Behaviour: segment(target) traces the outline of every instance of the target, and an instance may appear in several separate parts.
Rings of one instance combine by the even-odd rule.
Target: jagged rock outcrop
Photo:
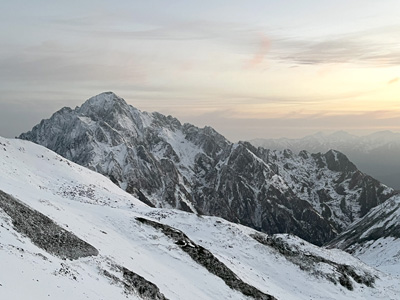
[[[66,230],[57,224],[48,217],[24,204],[8,194],[0,190],[0,209],[4,211],[11,219],[13,225],[16,231],[28,237],[34,244],[48,252],[64,259],[76,260],[82,257],[93,256],[98,255],[98,250],[88,243],[78,237],[73,233]]]
[[[330,150],[324,154],[320,153],[312,154],[303,150],[297,156],[291,150],[277,151],[267,150],[263,148],[253,149],[254,152],[265,161],[276,166],[277,171],[291,189],[299,198],[311,203],[314,208],[326,219],[332,223],[339,233],[346,228],[352,223],[362,217],[374,207],[384,202],[393,195],[394,191],[370,176],[360,172],[357,168],[344,154],[334,150]]]
[[[305,252],[300,245],[295,245],[288,243],[290,236],[285,237],[281,235],[266,236],[260,233],[258,233],[251,236],[256,240],[262,244],[271,247],[275,249],[293,263],[299,266],[301,270],[306,270],[311,272],[315,277],[322,277],[326,275],[318,269],[318,265],[321,264],[329,265],[334,271],[335,276],[329,275],[326,278],[335,284],[339,284],[350,290],[354,289],[352,282],[353,280],[359,284],[362,284],[368,287],[372,287],[376,279],[373,275],[367,272],[359,272],[353,267],[349,265],[337,262],[309,252]]]
[[[157,113],[142,112],[128,104],[121,98],[110,92],[106,92],[91,98],[80,107],[74,109],[64,108],[57,112],[49,120],[44,120],[28,132],[19,137],[40,144],[75,162],[106,175],[123,189],[135,195],[144,202],[153,206],[174,208],[209,215],[214,215],[270,233],[292,233],[319,245],[330,240],[351,223],[390,196],[392,190],[360,172],[344,155],[336,151],[331,151],[325,154],[312,154],[305,152],[295,155],[289,151],[271,151],[261,148],[256,149],[248,143],[231,143],[210,127],[198,128],[190,124],[182,124],[175,118]]]
[[[222,279],[229,287],[238,291],[244,295],[259,300],[278,300],[271,295],[266,294],[242,280],[231,270],[223,263],[216,258],[211,252],[191,240],[181,231],[173,227],[140,217],[135,219],[144,224],[151,226],[156,229],[161,230],[164,234],[170,238],[185,252],[195,261],[207,269],[211,273]]]
[[[350,160],[356,164],[358,168],[364,172],[369,174],[380,181],[400,191],[400,161],[397,156],[400,151],[400,133],[393,132],[386,130],[362,136],[353,135],[343,131],[335,132],[331,134],[318,133],[298,139],[278,138],[280,139],[255,139],[250,141],[253,145],[275,150],[279,150],[290,149],[297,153],[304,150],[314,153],[321,152],[326,152],[331,149],[335,149],[345,153]]]

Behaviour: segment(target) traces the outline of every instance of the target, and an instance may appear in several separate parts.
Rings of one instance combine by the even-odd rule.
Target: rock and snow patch
[[[313,246],[299,239],[287,239],[288,248],[301,252],[307,251],[331,261],[348,266],[358,274],[371,273],[376,280],[370,288],[349,276],[353,291],[322,276],[315,276],[314,270],[301,268],[273,247],[262,244],[251,237],[257,231],[214,217],[207,217],[175,210],[152,209],[119,188],[107,178],[68,161],[42,147],[26,141],[0,139],[5,151],[0,151],[0,189],[43,215],[97,249],[98,255],[65,260],[38,247],[27,237],[15,230],[11,218],[4,210],[0,208],[0,259],[2,266],[0,273],[0,295],[6,299],[126,299],[127,295],[134,300],[152,296],[144,296],[140,292],[142,285],[135,290],[136,283],[142,278],[152,284],[146,284],[148,293],[169,299],[250,299],[242,293],[228,286],[225,281],[192,258],[183,248],[197,245],[205,249],[229,269],[237,278],[264,294],[280,299],[293,300],[328,299],[396,299],[400,293],[399,280],[369,268],[364,264],[339,250],[327,250]],[[158,229],[139,222],[136,218],[146,218],[170,226],[190,239],[181,245]],[[329,264],[318,264],[317,272],[330,273]],[[63,191],[75,191],[66,193],[60,191],[60,187],[64,187]]]
[[[34,244],[48,252],[61,258],[73,260],[83,257],[98,255],[98,250],[72,233],[66,230],[55,223],[51,219],[21,202],[13,197],[0,190],[0,207],[11,219],[14,229],[18,232],[29,238]]]
[[[383,271],[400,276],[400,195],[395,195],[385,202],[372,210],[363,218],[356,222],[348,229],[328,244],[331,247],[336,247],[345,250],[369,264]]]

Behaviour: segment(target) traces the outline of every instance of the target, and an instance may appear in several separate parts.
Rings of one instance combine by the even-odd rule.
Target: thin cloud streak
[[[74,24],[66,22],[61,23],[68,30],[75,31],[100,38],[157,41],[186,41],[193,40],[224,44],[230,49],[238,54],[244,54],[248,56],[248,61],[245,67],[250,68],[258,65],[263,61],[268,53],[268,59],[302,65],[310,65],[340,63],[350,63],[371,66],[388,66],[400,64],[400,48],[397,41],[400,31],[400,26],[379,27],[352,33],[315,38],[308,40],[293,36],[289,37],[282,34],[277,34],[266,28],[251,26],[239,23],[197,21],[187,22],[177,22],[170,24],[146,24],[147,29],[129,29],[123,30],[118,26],[109,26],[113,29],[98,29],[91,23],[97,21],[94,17],[92,22]]]
[[[69,30],[78,31],[89,36],[95,36],[100,38],[157,41],[185,41],[193,40],[223,44],[232,51],[242,55],[248,56],[248,61],[245,67],[250,68],[261,64],[268,53],[268,59],[302,65],[310,65],[340,63],[347,63],[358,64],[362,66],[388,66],[400,64],[400,48],[397,41],[400,31],[400,26],[379,27],[353,33],[314,38],[309,40],[294,36],[289,37],[282,34],[277,34],[267,28],[253,27],[239,23],[210,22],[202,21],[194,21],[190,22],[176,22],[168,25],[152,24],[147,24],[148,29],[138,30],[131,29],[123,30],[116,26],[112,29],[107,28],[103,30],[95,29],[89,21],[85,26],[77,26],[69,24]],[[68,24],[61,23],[68,28]]]
[[[371,66],[375,67],[386,66],[396,66],[400,64],[400,47],[396,39],[400,34],[400,26],[389,26],[391,27],[378,28],[352,33],[320,38],[321,39],[306,40],[291,38],[279,37],[271,38],[271,56],[281,61],[303,65],[312,65],[338,63],[348,63],[357,64],[361,66]]]

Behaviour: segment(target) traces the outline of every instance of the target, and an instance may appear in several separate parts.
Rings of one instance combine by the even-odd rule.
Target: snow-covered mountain
[[[344,153],[363,171],[373,176],[379,180],[392,187],[400,190],[400,133],[396,133],[389,131],[383,131],[363,136],[356,136],[343,131],[339,131],[332,134],[327,134],[319,133],[299,139],[290,139],[286,138],[274,139],[254,139],[249,142],[257,147],[260,146],[265,148],[279,150],[290,149],[296,153],[302,150],[313,152],[325,152],[331,149],[335,149]]]
[[[19,137],[40,144],[75,162],[107,176],[126,191],[136,196],[143,202],[156,207],[176,208],[201,214],[218,216],[269,233],[292,233],[320,246],[330,240],[353,221],[361,217],[373,207],[385,201],[393,191],[360,171],[342,154],[336,151],[330,151],[325,154],[312,154],[305,152],[296,155],[289,151],[270,151],[261,148],[257,149],[248,143],[231,143],[210,127],[198,128],[190,124],[181,124],[177,119],[157,113],[143,112],[129,105],[121,98],[111,92],[106,92],[91,98],[81,106],[74,109],[64,108],[57,112],[49,119],[43,120],[29,132],[23,134]]]
[[[366,216],[353,224],[348,230],[329,243],[332,246],[345,250],[369,264],[382,270],[392,273],[400,275],[400,195],[395,195],[385,202],[371,210]]]
[[[373,178],[359,171],[353,163],[342,153],[334,150],[330,150],[324,154],[319,153],[313,154],[303,150],[297,156],[291,150],[275,151],[260,148],[252,150],[265,160],[278,167],[278,173],[283,179],[290,189],[300,198],[310,203],[323,217],[331,222],[339,232],[346,228],[352,223],[362,217],[375,206],[383,202],[393,194],[393,190],[381,184]]]
[[[219,218],[202,216],[177,210],[152,208],[122,190],[105,177],[69,161],[45,148],[27,141],[0,138],[0,294],[2,299],[94,299],[283,299],[287,300],[318,299],[397,299],[400,292],[400,279],[371,268],[341,250],[329,250],[317,247],[291,235],[279,235],[269,236],[238,224],[234,224]]]

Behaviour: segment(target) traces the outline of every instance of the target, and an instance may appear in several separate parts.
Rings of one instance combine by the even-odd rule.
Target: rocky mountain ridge
[[[353,135],[343,131],[339,131],[331,134],[318,133],[297,139],[282,138],[276,139],[255,139],[248,142],[257,147],[259,146],[270,149],[279,150],[289,149],[297,153],[303,150],[311,152],[325,152],[331,149],[335,149],[344,153],[364,172],[369,174],[388,185],[396,189],[400,190],[400,161],[399,157],[400,149],[400,133],[385,131],[376,132],[368,135],[360,136]]]
[[[269,233],[293,233],[313,243],[320,245],[332,239],[352,222],[363,216],[372,208],[388,199],[394,191],[362,173],[342,154],[336,151],[330,151],[325,154],[311,154],[305,151],[297,155],[289,151],[272,151],[261,148],[256,148],[245,142],[231,143],[210,127],[198,128],[190,124],[182,124],[175,118],[157,113],[142,112],[126,103],[123,99],[111,92],[106,92],[91,98],[81,106],[74,109],[64,108],[19,137],[42,145],[75,162],[107,176],[115,183],[147,204],[158,207],[175,208],[200,214],[213,215]]]

